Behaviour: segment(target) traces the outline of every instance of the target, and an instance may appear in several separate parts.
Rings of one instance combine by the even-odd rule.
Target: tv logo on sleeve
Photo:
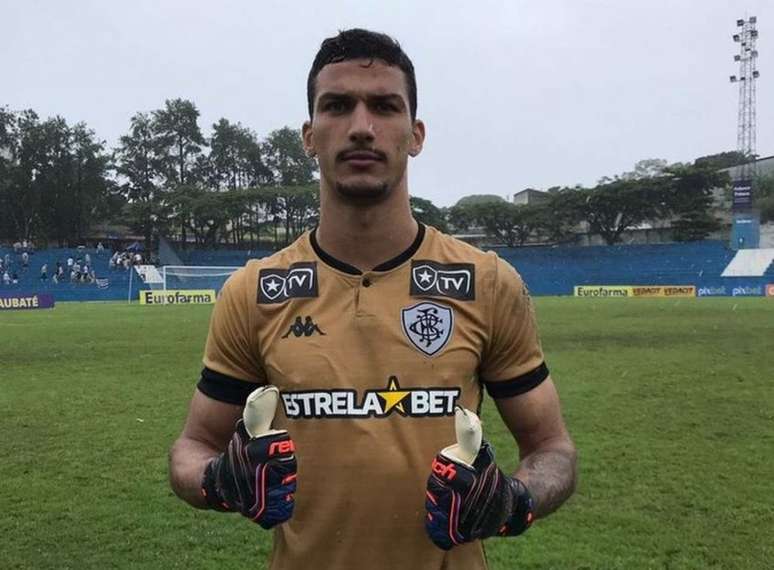
[[[317,270],[315,262],[298,262],[290,265],[287,269],[277,268],[262,269],[259,273],[258,286],[258,304],[271,304],[282,303],[292,298],[309,298],[318,296],[318,289]]]
[[[465,263],[443,264],[428,260],[412,260],[410,287],[410,296],[419,296],[447,297],[464,301],[475,301],[475,265]]]

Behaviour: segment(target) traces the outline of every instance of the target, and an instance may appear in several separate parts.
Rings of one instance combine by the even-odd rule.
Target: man
[[[170,481],[177,495],[196,507],[239,512],[266,527],[275,528],[271,569],[390,569],[473,570],[486,568],[481,538],[522,533],[533,520],[551,513],[571,494],[575,483],[575,450],[561,418],[558,396],[543,360],[528,294],[515,270],[492,253],[485,253],[415,222],[411,214],[406,171],[408,159],[422,152],[425,125],[416,118],[416,85],[412,63],[392,38],[363,30],[349,30],[324,41],[310,71],[307,88],[310,120],[303,126],[303,145],[320,166],[320,225],[274,256],[250,262],[227,281],[213,310],[202,373],[183,431],[170,452]],[[435,455],[454,439],[455,407],[479,410],[485,388],[493,397],[500,414],[518,442],[522,462],[514,477],[506,477],[495,465],[485,442],[471,463],[450,461],[451,453]],[[248,394],[261,385],[272,385],[282,393],[272,435],[251,438],[240,418]],[[300,324],[304,316],[303,334],[287,334]]]

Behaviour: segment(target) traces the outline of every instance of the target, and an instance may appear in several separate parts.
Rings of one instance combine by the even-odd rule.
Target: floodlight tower
[[[733,41],[739,44],[739,53],[734,56],[734,61],[739,62],[739,75],[730,75],[730,83],[739,83],[738,125],[737,134],[737,150],[751,159],[755,157],[756,149],[756,81],[760,75],[757,66],[758,53],[756,46],[758,36],[757,19],[754,15],[746,19],[740,19],[736,20],[737,32],[733,36]],[[748,180],[752,178],[754,166],[754,160],[742,166],[741,179]]]
[[[733,36],[733,41],[739,44],[739,53],[734,56],[734,61],[739,62],[739,75],[730,76],[731,83],[739,83],[739,96],[737,142],[737,150],[743,154],[745,161],[740,167],[733,183],[733,196],[732,205],[733,219],[730,243],[732,249],[758,248],[760,239],[760,214],[754,209],[753,198],[753,187],[756,170],[755,156],[756,152],[756,84],[759,74],[757,67],[758,52],[756,46],[758,37],[757,18],[754,16],[736,21],[737,31]]]

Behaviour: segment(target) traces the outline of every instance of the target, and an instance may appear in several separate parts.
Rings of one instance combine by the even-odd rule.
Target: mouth
[[[367,167],[379,162],[383,162],[385,158],[382,152],[367,150],[354,150],[352,151],[345,151],[339,155],[339,160],[353,167]]]

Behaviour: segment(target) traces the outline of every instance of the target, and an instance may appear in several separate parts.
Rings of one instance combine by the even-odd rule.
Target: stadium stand
[[[500,249],[496,250],[500,256],[516,267],[528,285],[534,295],[572,295],[574,286],[579,285],[687,285],[701,286],[706,280],[715,284],[735,254],[721,240],[670,244],[629,245],[578,247],[528,247]]]
[[[732,260],[724,270],[721,276],[726,277],[740,276],[744,277],[755,276],[764,276],[774,261],[774,248],[766,248],[764,249],[753,249],[739,250]]]
[[[52,293],[57,301],[91,301],[126,300],[129,293],[130,272],[134,291],[145,287],[132,269],[109,269],[109,261],[113,251],[105,249],[99,255],[95,249],[77,248],[55,248],[35,251],[29,255],[29,263],[26,271],[22,266],[22,254],[14,252],[12,248],[0,248],[0,260],[9,255],[11,272],[17,273],[19,283],[6,285],[0,280],[0,292]],[[88,253],[96,280],[92,282],[71,282],[66,260],[71,257],[84,263]],[[58,260],[63,265],[65,274],[57,284],[53,278]],[[44,263],[47,267],[47,280],[41,280],[40,270]]]
[[[497,253],[518,269],[533,295],[572,295],[575,285],[639,285],[643,286],[686,285],[704,288],[712,294],[732,294],[735,289],[743,294],[761,290],[774,281],[774,250],[741,250],[737,253],[720,240],[682,243],[638,245],[497,248]],[[94,250],[74,249],[53,249],[38,251],[31,255],[27,271],[21,271],[21,256],[10,248],[0,248],[0,260],[8,253],[19,278],[19,284],[4,285],[0,278],[0,292],[51,292],[57,301],[106,300],[137,300],[139,290],[162,287],[161,283],[144,283],[134,269],[110,269],[108,262],[113,252],[106,250],[99,256]],[[243,266],[249,259],[271,255],[269,251],[221,250],[212,251],[189,250],[177,253],[187,267],[176,268],[175,277],[169,280],[168,289],[219,289],[226,276],[219,268]],[[91,254],[92,264],[99,283],[71,283],[68,277],[56,285],[52,280],[57,260],[65,264],[68,257],[83,258],[87,252]],[[728,276],[739,256],[757,260],[754,272],[748,270]],[[40,281],[40,266],[48,264],[48,280]],[[143,273],[148,273],[149,267],[139,266]],[[154,272],[156,282],[159,276]]]

